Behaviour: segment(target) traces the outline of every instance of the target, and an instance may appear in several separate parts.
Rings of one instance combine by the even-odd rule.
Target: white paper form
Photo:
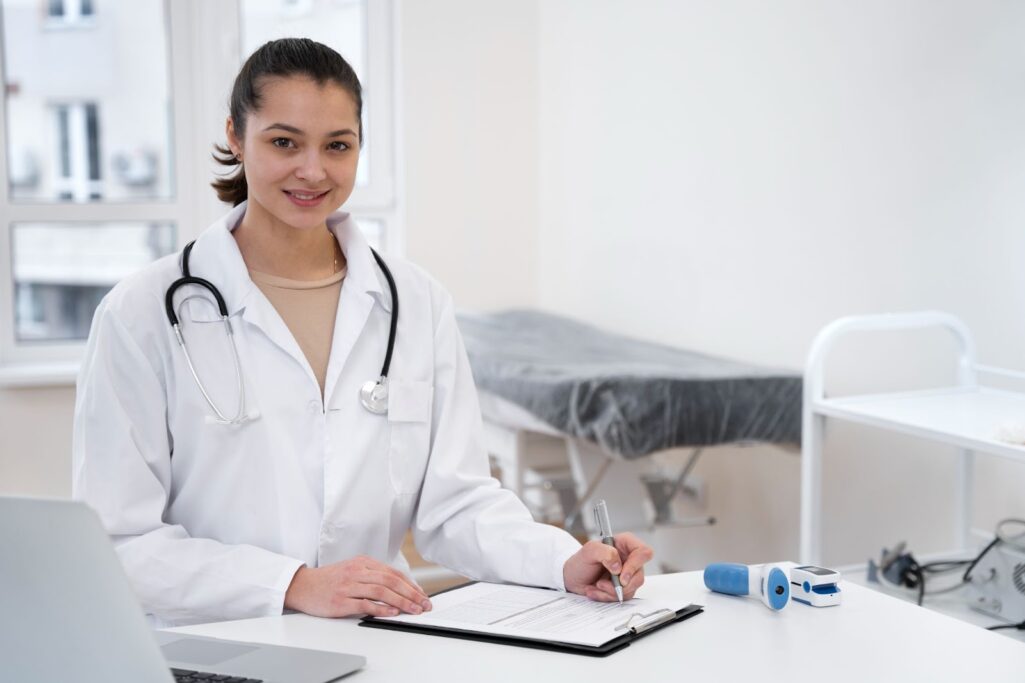
[[[400,622],[424,626],[432,626],[502,636],[509,636],[592,646],[599,646],[628,632],[629,627],[669,611],[675,612],[690,603],[682,600],[678,602],[631,599],[622,604],[596,602],[575,594],[536,588],[486,583],[476,583],[431,597],[433,610],[423,614],[378,618],[382,621]]]

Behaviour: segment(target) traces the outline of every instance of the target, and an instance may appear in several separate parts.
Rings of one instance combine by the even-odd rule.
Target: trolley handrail
[[[957,316],[941,311],[920,311],[916,312],[849,316],[840,318],[827,325],[815,337],[810,348],[805,367],[804,386],[804,397],[806,408],[825,397],[823,369],[827,355],[836,341],[850,332],[865,331],[891,331],[912,330],[931,327],[942,327],[951,332],[960,347],[957,368],[959,385],[969,387],[977,386],[976,359],[976,348],[973,336],[966,325]]]

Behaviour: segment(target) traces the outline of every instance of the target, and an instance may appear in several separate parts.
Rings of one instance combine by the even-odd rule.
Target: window
[[[54,106],[55,113],[57,148],[57,170],[55,185],[57,199],[64,201],[81,201],[98,200],[102,198],[102,189],[100,173],[100,143],[97,103],[77,103]]]
[[[94,13],[93,0],[46,0],[48,28],[84,26],[90,25]]]
[[[176,248],[176,227],[193,214],[187,204],[191,197],[173,192],[172,155],[178,134],[174,128],[167,14],[163,0],[136,0],[130,3],[104,3],[100,14],[91,0],[2,0],[2,49],[0,53],[5,85],[2,111],[3,165],[0,179],[0,366],[76,360],[80,355],[96,304],[118,279]],[[52,31],[60,27],[88,27],[87,31]]]
[[[108,222],[104,224],[53,223],[19,223],[12,226],[12,259],[13,265],[15,338],[17,343],[33,342],[80,341],[87,337],[93,313],[100,300],[117,281],[173,250],[175,246],[174,225],[167,223]]]
[[[375,247],[395,252],[400,246],[393,157],[391,0],[134,0],[130,2],[97,2],[93,0],[0,0],[0,66],[5,84],[0,119],[0,381],[64,363],[59,380],[67,382],[75,370],[96,304],[115,282],[153,260],[178,250],[227,210],[208,186],[215,172],[224,172],[210,157],[213,143],[223,143],[229,89],[243,59],[264,41],[283,36],[306,36],[333,46],[352,63],[364,85],[364,139],[356,190],[347,205]]]

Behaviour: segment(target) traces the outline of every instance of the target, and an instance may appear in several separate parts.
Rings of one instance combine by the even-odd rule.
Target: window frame
[[[211,158],[212,143],[223,143],[228,93],[241,62],[241,3],[237,0],[163,0],[167,37],[169,79],[172,107],[169,150],[172,170],[172,195],[164,199],[83,203],[11,199],[6,153],[0,161],[0,298],[0,387],[73,385],[85,348],[85,342],[18,342],[16,338],[12,242],[12,226],[19,223],[152,221],[174,223],[178,250],[228,210],[204,182],[181,182],[182,178],[213,178],[213,172],[224,172]],[[365,110],[368,149],[372,154],[368,184],[355,190],[345,208],[357,218],[362,216],[383,223],[382,237],[386,253],[402,254],[404,243],[401,228],[397,180],[396,71],[395,0],[366,0],[367,80],[374,79],[372,107]],[[0,104],[0,149],[7,149],[7,100]],[[4,73],[4,53],[0,48],[0,74]],[[103,20],[94,14],[89,19]]]

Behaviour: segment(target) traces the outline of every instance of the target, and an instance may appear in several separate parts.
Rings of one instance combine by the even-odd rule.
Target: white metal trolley
[[[978,365],[974,341],[969,330],[959,318],[943,312],[928,311],[911,313],[843,317],[824,327],[813,341],[806,364],[803,407],[800,554],[802,563],[817,564],[822,563],[822,458],[825,423],[827,418],[846,420],[949,444],[959,448],[955,503],[956,534],[962,550],[970,547],[974,453],[986,453],[1025,462],[1025,447],[996,440],[998,425],[1013,420],[1025,420],[1025,394],[979,385],[979,375],[986,375],[1025,380],[1025,373]],[[938,327],[948,330],[958,342],[957,384],[938,389],[827,398],[824,383],[824,370],[827,356],[837,340],[850,332],[911,330]]]

